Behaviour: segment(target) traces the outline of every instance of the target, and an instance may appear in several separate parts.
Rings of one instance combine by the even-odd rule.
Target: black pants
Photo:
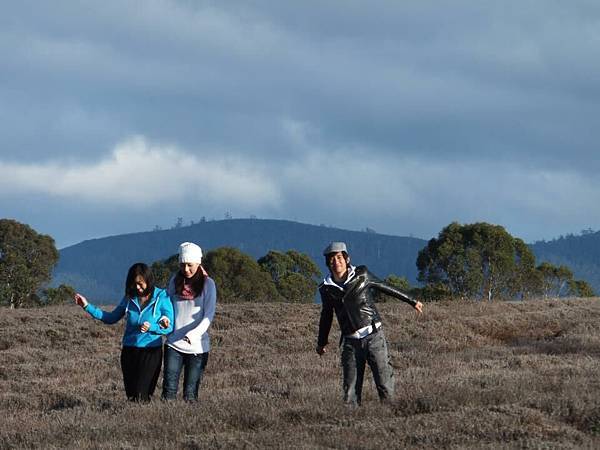
[[[134,401],[149,401],[154,392],[157,383],[161,368],[162,356],[162,346],[144,348],[138,347],[123,347],[121,354],[121,366],[123,374],[123,378],[126,394],[128,399]]]

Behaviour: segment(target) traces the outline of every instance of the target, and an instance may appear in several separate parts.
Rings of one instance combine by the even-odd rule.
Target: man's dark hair
[[[138,275],[142,277],[146,283],[146,288],[142,295],[143,296],[148,296],[152,295],[154,288],[154,277],[150,267],[143,263],[135,263],[130,268],[127,275],[125,286],[125,295],[129,298],[134,298],[138,296],[135,279]]]
[[[337,253],[340,253],[338,252],[334,252],[332,253],[328,253],[325,257],[325,263],[328,268],[330,267],[330,262],[333,256]],[[347,252],[343,251],[341,252],[345,259],[347,264],[348,264],[349,256]]]

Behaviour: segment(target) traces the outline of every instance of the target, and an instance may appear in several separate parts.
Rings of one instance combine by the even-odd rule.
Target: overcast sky
[[[450,222],[494,222],[529,242],[600,226],[600,3],[596,1],[426,1],[177,1],[173,0],[33,1],[3,2],[0,17],[0,218],[13,218],[55,238],[59,248],[91,238],[172,226],[178,217],[189,220],[235,217],[281,218],[358,230],[368,227],[387,234],[431,238]]]

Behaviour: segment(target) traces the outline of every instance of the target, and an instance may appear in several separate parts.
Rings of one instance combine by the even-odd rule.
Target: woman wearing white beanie
[[[173,331],[167,338],[164,354],[164,372],[162,397],[168,400],[176,398],[181,371],[184,370],[184,380],[183,399],[189,401],[196,401],[198,397],[198,391],[207,362],[210,348],[210,342],[208,330],[214,317],[216,306],[216,287],[214,282],[206,273],[201,265],[202,259],[202,250],[197,244],[185,242],[179,246],[179,262],[180,270],[170,279],[167,290],[173,303],[174,313],[174,324]],[[161,321],[165,327],[169,325],[168,319]]]

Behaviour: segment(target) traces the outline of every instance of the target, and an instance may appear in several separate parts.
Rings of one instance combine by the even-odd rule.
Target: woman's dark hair
[[[138,296],[135,279],[138,275],[142,277],[146,283],[147,287],[142,296],[152,295],[154,288],[154,277],[150,267],[143,263],[135,263],[130,268],[127,275],[125,286],[125,295],[129,298],[134,298]]]
[[[202,291],[203,289],[205,278],[202,267],[203,266],[199,265],[196,272],[189,280],[191,284],[191,288],[194,294],[194,297],[198,296]],[[185,278],[180,269],[175,276],[174,282],[175,286],[175,290],[176,294],[180,295],[183,290]]]

